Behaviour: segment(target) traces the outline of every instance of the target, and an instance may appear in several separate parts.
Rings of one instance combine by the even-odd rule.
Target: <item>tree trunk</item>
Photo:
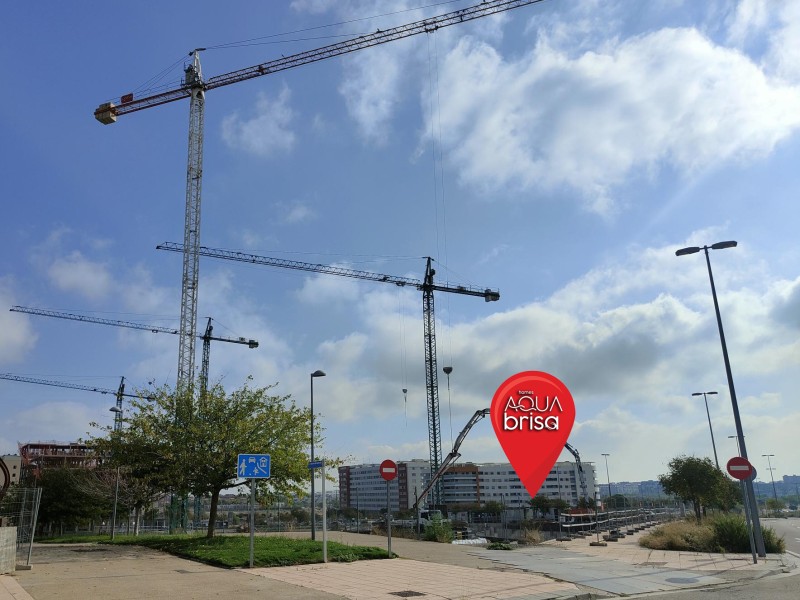
[[[207,538],[213,538],[214,536],[217,513],[217,508],[220,490],[214,489],[211,495],[207,533]]]
[[[140,531],[141,507],[137,505],[135,508],[134,517],[135,518],[134,525],[134,536],[138,536]]]
[[[693,501],[693,506],[697,522],[700,523],[702,519],[701,516],[701,504],[700,500],[696,499],[694,500]]]

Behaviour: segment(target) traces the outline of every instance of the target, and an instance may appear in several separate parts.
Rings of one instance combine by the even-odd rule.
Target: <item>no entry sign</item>
[[[727,472],[734,478],[740,480],[747,480],[753,476],[755,472],[754,468],[748,460],[742,457],[737,456],[730,459],[727,464]]]
[[[396,478],[397,474],[397,466],[395,462],[388,459],[383,461],[380,465],[380,473],[383,479],[388,482]]]

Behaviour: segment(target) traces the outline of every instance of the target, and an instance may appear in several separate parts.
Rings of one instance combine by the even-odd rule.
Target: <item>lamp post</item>
[[[711,438],[717,470],[721,470],[719,464],[717,453],[715,445],[713,432],[707,400],[707,395],[715,395],[718,393],[715,391],[709,391],[707,392],[702,392],[692,393],[692,396],[698,396],[702,395],[704,398]]]
[[[119,490],[120,470],[119,464],[116,469],[116,477],[114,501],[112,515],[111,536],[111,540],[114,541],[115,537],[117,511]],[[121,429],[123,410],[120,406],[113,406],[108,410],[115,413],[114,420],[114,431],[117,435]]]
[[[738,443],[738,436],[734,435],[730,435],[729,434],[728,439],[735,439],[737,444],[737,452],[740,452],[740,449]]]
[[[714,250],[731,248],[737,246],[737,241],[722,241],[709,246],[697,247],[686,247],[676,251],[676,256],[682,256],[697,253],[702,249],[705,254],[716,317],[732,407],[741,456],[747,460],[747,453],[731,369],[719,307],[709,256],[709,248]],[[759,556],[766,557],[763,536],[757,511],[751,511],[754,536]],[[752,506],[756,505],[754,490],[752,480],[746,480],[745,485]]]
[[[607,473],[608,493],[609,501],[610,505],[611,493],[610,478],[609,474],[608,463],[608,457],[611,455],[607,453],[602,453],[602,456],[604,456]]]
[[[314,448],[314,378],[327,376],[325,372],[321,370],[317,370],[310,374],[310,405],[311,419],[310,423],[311,427],[310,454],[311,463],[315,461]],[[312,522],[311,539],[315,541],[316,518],[315,507],[315,471],[312,469],[311,490],[311,518]]]
[[[776,456],[773,454],[763,454],[762,457],[767,457],[773,491],[775,501],[777,506],[778,499],[776,489],[775,483],[773,475],[773,468],[771,467],[771,463],[770,458]]]

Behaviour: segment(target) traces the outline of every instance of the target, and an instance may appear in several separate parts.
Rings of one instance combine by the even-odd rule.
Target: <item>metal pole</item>
[[[314,450],[314,399],[313,388],[314,374],[312,373],[310,377],[310,407],[311,415],[310,419],[311,427],[310,456],[311,463],[315,461]],[[311,474],[311,539],[316,540],[315,531],[316,520],[315,509],[315,481],[316,471],[312,469]]]
[[[323,545],[323,563],[327,563],[327,520],[326,516],[327,510],[326,503],[325,480],[325,467],[324,462],[321,469],[322,507],[322,523]]]
[[[251,488],[250,517],[250,545],[249,564],[250,568],[253,568],[254,562],[254,543],[255,521],[254,515],[255,513],[255,479],[251,478],[250,482]]]
[[[724,333],[714,281],[709,258],[708,246],[704,246],[705,255],[718,327],[730,396],[740,451],[743,458],[748,458],[735,389]],[[751,513],[758,555],[763,558],[767,557],[757,509]],[[753,502],[753,506],[756,506],[752,480],[747,480],[745,484],[748,494]]]
[[[773,469],[771,465],[770,457],[774,457],[774,454],[767,454],[762,456],[768,457],[768,463],[771,479],[773,490],[774,497],[776,504],[776,511],[777,509],[777,504],[778,500],[775,483],[773,473]]]
[[[721,470],[719,464],[718,457],[715,444],[713,432],[707,400],[707,392],[702,392],[704,399],[707,416],[710,432],[712,444],[717,470]]]
[[[608,466],[608,458],[611,454],[605,453],[601,454],[605,457],[605,463],[607,472],[608,494],[609,498],[609,502],[610,504],[611,493],[610,478]]]
[[[390,491],[389,489],[390,481],[386,480],[386,488],[387,510],[386,514],[387,528],[388,555],[390,559],[392,557],[391,538],[391,524],[390,501]]]
[[[119,492],[120,468],[119,465],[116,469],[116,477],[115,492],[113,510],[112,514],[112,518],[111,541],[113,542],[115,538],[116,522],[117,512],[117,508]]]

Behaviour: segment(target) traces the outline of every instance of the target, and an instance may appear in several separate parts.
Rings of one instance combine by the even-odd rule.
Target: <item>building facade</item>
[[[4,455],[2,458],[9,472],[9,485],[15,485],[20,482],[20,478],[22,463],[21,457],[17,455]],[[2,485],[1,481],[0,485]]]
[[[488,502],[498,502],[510,508],[525,508],[529,505],[531,498],[510,463],[493,463],[481,464],[465,463],[451,466],[442,477],[443,502],[449,507],[472,505],[482,505]],[[341,506],[366,511],[379,511],[386,508],[386,483],[381,477],[378,463],[339,467],[339,494]],[[580,499],[588,496],[593,499],[596,490],[596,479],[593,465],[583,464],[585,488],[582,484],[576,463],[570,462],[559,462],[554,465],[538,493],[552,499],[561,499],[575,507]],[[389,484],[389,497],[392,512],[405,511],[413,508],[417,494],[422,492],[429,479],[429,461],[417,459],[405,462],[398,462],[398,477]]]
[[[492,463],[480,464],[466,463],[449,468],[442,478],[443,495],[445,504],[449,506],[462,505],[482,505],[488,502],[497,502],[509,508],[524,508],[529,506],[531,497],[510,463]],[[588,497],[593,499],[596,489],[596,481],[594,467],[589,464],[583,464],[585,488],[582,484],[576,462],[556,462],[536,495],[542,495],[552,500],[560,498],[575,507],[581,498]]]
[[[23,469],[33,477],[38,478],[41,470],[49,468],[76,468],[89,469],[97,467],[99,462],[95,452],[86,445],[77,442],[39,441],[19,445],[19,452]]]
[[[379,464],[375,463],[339,467],[339,492],[340,506],[355,509],[361,512],[378,512],[387,508],[387,483],[379,473]],[[426,460],[415,459],[415,460],[397,462],[398,470],[396,478],[388,483],[390,510],[395,513],[413,508],[417,494],[422,492],[430,476],[430,463]]]

